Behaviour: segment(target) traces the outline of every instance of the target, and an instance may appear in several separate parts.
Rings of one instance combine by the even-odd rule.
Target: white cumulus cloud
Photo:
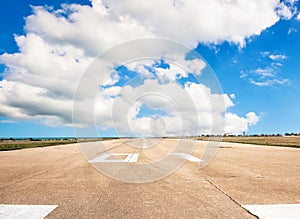
[[[282,15],[286,19],[289,7],[277,0],[268,0],[264,1],[256,0],[249,1],[245,0],[235,1],[217,1],[195,0],[180,1],[166,0],[141,1],[135,0],[124,0],[120,5],[118,1],[112,0],[108,0],[107,3],[113,9],[122,14],[126,14],[135,18],[144,26],[146,26],[156,35],[173,39],[188,43],[189,45],[194,46],[199,42],[218,43],[222,41],[227,41],[237,43],[243,46],[245,43],[245,38],[249,38],[253,35],[259,35],[261,31],[274,24],[279,20]]]
[[[230,113],[226,113],[225,116],[225,133],[230,134],[240,134],[243,132],[248,130],[248,126],[251,125],[255,125],[259,120],[258,116],[253,112],[250,112],[246,114],[246,117],[240,117],[235,114]]]
[[[200,42],[208,44],[216,44],[227,41],[244,47],[246,39],[259,34],[267,28],[273,25],[282,18],[289,19],[294,12],[289,4],[285,4],[277,0],[244,0],[234,1],[216,0],[212,1],[200,0],[175,1],[171,0],[153,0],[149,1],[127,0],[122,1],[108,0],[104,1],[92,0],[92,6],[76,4],[65,4],[55,10],[50,7],[33,7],[33,13],[25,19],[25,34],[14,36],[20,51],[12,54],[5,53],[0,56],[0,62],[6,66],[3,79],[0,83],[0,112],[1,116],[12,119],[37,120],[49,125],[72,125],[72,118],[73,96],[80,78],[93,60],[96,55],[120,43],[138,38],[151,37],[158,37],[169,38],[183,43],[193,48]],[[202,84],[189,83],[184,86],[174,86],[172,80],[188,76],[186,71],[179,71],[178,66],[171,66],[169,70],[162,68],[154,69],[158,77],[163,78],[166,84],[161,84],[150,78],[137,87],[123,87],[114,85],[123,77],[116,73],[106,79],[106,86],[114,86],[102,90],[103,94],[99,96],[95,104],[95,118],[107,128],[117,124],[111,124],[110,118],[112,109],[116,100],[120,100],[121,105],[126,108],[126,98],[132,94],[144,89],[150,83],[158,89],[171,91],[174,87],[181,92],[189,94],[190,99],[194,101],[200,123],[196,124],[194,118],[188,116],[189,111],[185,99],[174,96],[181,108],[184,116],[182,121],[188,131],[192,132],[197,127],[201,127],[203,132],[208,132],[214,117],[216,124],[220,124],[226,120],[226,127],[234,126],[238,129],[226,128],[232,132],[238,132],[247,129],[249,125],[253,125],[254,116],[248,115],[241,117],[235,114],[224,114],[225,110],[234,105],[231,98],[226,94],[216,94]],[[172,108],[162,109],[170,112],[158,118],[152,118],[151,123],[148,117],[132,117],[132,127],[138,132],[140,126],[144,133],[149,131],[152,125],[167,128],[166,133],[178,133],[178,116],[172,113]],[[186,64],[188,71],[200,76],[206,65],[201,59],[185,60],[180,53],[177,58]],[[82,120],[79,125],[94,122],[84,118],[88,112],[84,106],[90,100],[83,99],[92,89],[86,89],[82,95],[80,113]],[[163,101],[147,98],[145,104],[154,107],[161,106]],[[149,76],[149,71],[142,65],[133,65],[132,69]],[[126,121],[119,116],[118,125],[122,130]],[[136,114],[143,108],[136,106]],[[99,72],[100,77],[105,77],[105,73]],[[224,103],[220,104],[221,98]]]
[[[292,18],[295,12],[294,9],[295,11],[294,7],[289,6],[283,3],[280,3],[278,7],[278,14],[283,17],[283,18],[287,20]]]
[[[268,57],[271,57],[269,58],[275,61],[278,60],[283,60],[287,58],[285,55],[280,54],[274,55],[276,54],[272,54]]]

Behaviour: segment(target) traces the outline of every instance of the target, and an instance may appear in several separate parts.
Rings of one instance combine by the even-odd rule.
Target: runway
[[[282,204],[289,207],[293,204],[294,215],[300,215],[299,208],[296,204],[300,204],[300,151],[296,148],[291,148],[247,145],[232,143],[223,143],[212,161],[204,168],[199,168],[207,141],[197,141],[192,154],[174,154],[174,146],[178,140],[168,138],[158,142],[151,143],[152,139],[139,139],[127,140],[122,139],[102,142],[107,150],[100,151],[97,155],[91,153],[84,157],[78,144],[0,152],[0,205],[43,205],[56,206],[45,218],[256,218],[255,214],[261,214],[250,210],[255,208],[250,206]],[[145,183],[133,183],[123,182],[102,174],[92,166],[96,163],[108,165],[110,168],[119,167],[116,177],[134,176],[134,173],[124,173],[120,165],[143,164],[159,161],[163,157],[183,163],[178,170],[156,181]],[[96,148],[100,141],[91,143],[84,143],[89,148]],[[136,172],[136,175],[142,176],[146,172]],[[1,219],[6,217],[0,214]]]

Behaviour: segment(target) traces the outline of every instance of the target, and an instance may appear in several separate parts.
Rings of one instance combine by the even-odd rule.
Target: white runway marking
[[[106,162],[114,163],[123,162],[128,162],[130,163],[137,162],[139,155],[138,153],[130,154],[132,153],[105,153],[107,154],[102,154],[102,155],[97,157],[93,159],[88,161],[89,163]],[[120,159],[107,159],[112,156],[126,156],[126,158],[122,160]]]
[[[190,161],[191,162],[201,162],[202,160],[198,158],[188,154],[184,153],[173,153],[170,155],[175,155],[180,156],[185,159]]]
[[[22,219],[41,219],[45,217],[57,207],[57,205],[5,205],[1,204],[0,207],[0,218],[11,219],[17,219],[15,218]]]
[[[299,219],[300,217],[300,204],[274,204],[270,205],[242,205],[242,206],[253,214],[257,216],[261,219],[280,219],[284,218],[293,219]]]
[[[147,140],[143,138],[143,144],[142,149],[147,149],[148,147],[148,141]]]
[[[137,162],[139,155],[138,153],[133,153],[135,154],[131,154],[131,157],[129,154],[125,160],[127,161],[125,162]]]

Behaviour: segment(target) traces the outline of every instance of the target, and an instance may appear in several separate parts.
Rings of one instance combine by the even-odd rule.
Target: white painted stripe
[[[45,217],[57,207],[57,205],[7,205],[1,204],[0,207],[0,218],[11,219],[17,219],[15,218],[22,219],[41,219]]]
[[[95,158],[91,161],[88,162],[92,162],[94,159],[94,162],[97,162],[98,159],[100,162],[107,159],[113,155],[108,153],[107,154],[103,154],[98,157]]]
[[[128,155],[126,159],[125,158],[126,162],[132,162],[130,163],[134,162],[137,162],[138,160],[139,154],[137,153],[129,155]]]
[[[299,219],[300,217],[300,204],[273,204],[271,205],[242,205],[242,207],[243,207],[253,214],[257,216],[261,219],[281,219],[285,218],[292,219]]]
[[[143,138],[143,144],[142,149],[147,149],[148,147],[148,141],[147,140]]]
[[[139,154],[137,153],[132,154],[130,153],[105,153],[107,154],[103,154],[93,159],[88,161],[90,163],[97,163],[101,162],[110,163],[127,162],[137,162]],[[109,160],[108,158],[112,156],[123,156],[126,155],[126,158],[122,160],[121,159]]]
[[[184,153],[173,153],[169,155],[175,155],[180,156],[185,159],[190,161],[191,162],[201,162],[202,160],[198,158],[188,154]]]

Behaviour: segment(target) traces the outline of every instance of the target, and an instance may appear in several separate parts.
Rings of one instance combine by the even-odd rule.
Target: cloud
[[[289,28],[287,35],[289,35],[293,33],[297,33],[297,29],[295,28]]]
[[[255,70],[255,73],[259,75],[261,78],[272,77],[274,76],[274,72],[273,68],[268,67],[263,69],[261,68],[259,68]]]
[[[148,79],[135,88],[128,85],[119,90],[117,97],[104,100],[101,96],[97,101],[96,107],[101,111],[96,112],[96,123],[101,129],[105,123],[107,129],[113,127],[120,135],[127,135],[131,133],[142,136],[156,136],[162,133],[168,136],[193,135],[206,134],[221,134],[224,132],[223,125],[226,121],[225,131],[230,126],[238,126],[234,129],[234,133],[239,133],[248,129],[249,126],[254,125],[258,122],[258,117],[253,113],[246,114],[246,118],[230,113],[234,119],[230,120],[227,116],[222,115],[226,110],[234,105],[228,95],[224,94],[213,94],[209,88],[202,84],[188,83],[183,87],[174,82],[170,82],[165,84],[160,84],[158,80],[152,79]],[[113,123],[107,123],[108,114],[103,118],[104,112],[112,112],[112,117]],[[142,111],[144,106],[155,111],[160,111],[160,113],[152,113],[148,114]],[[105,107],[102,106],[105,102]]]
[[[272,53],[268,51],[264,51],[266,52],[261,52],[262,57],[266,58],[267,57],[274,61],[282,61],[288,58],[287,57],[287,56],[283,54],[276,53]]]
[[[163,135],[172,136],[187,135],[212,134],[223,134],[225,121],[227,122],[225,127],[238,125],[234,132],[239,133],[248,129],[249,126],[256,124],[259,120],[254,113],[246,114],[245,118],[232,113],[230,114],[237,120],[226,120],[224,114],[229,108],[234,106],[232,99],[236,96],[218,93],[213,93],[210,88],[202,84],[194,82],[187,82],[182,86],[176,82],[174,78],[162,82],[160,77],[148,77],[153,73],[153,64],[158,62],[155,60],[143,65],[142,74],[146,76],[144,80],[137,85],[128,84],[123,87],[118,87],[114,86],[105,88],[100,92],[95,105],[96,109],[95,115],[96,119],[96,123],[100,129],[108,129],[113,127],[119,135],[132,135],[132,133],[141,136],[156,136]],[[174,64],[164,61],[164,64],[170,65],[162,69],[174,69]],[[178,74],[182,75],[183,69],[178,68]],[[131,68],[138,70],[131,63]],[[84,114],[79,118],[84,119]],[[138,63],[137,66],[142,66]]]
[[[254,112],[250,112],[246,114],[247,121],[249,125],[253,125],[257,124],[258,120],[259,122],[259,118]]]
[[[236,97],[236,96],[233,92],[231,95],[230,93],[230,98],[233,99],[237,98]]]
[[[293,6],[289,6],[284,3],[280,3],[277,8],[277,10],[278,14],[284,18],[284,19],[288,20],[292,18],[295,12],[295,8]]]
[[[296,18],[298,20],[300,20],[300,14],[299,12]]]
[[[2,124],[9,123],[17,123],[17,121],[13,120],[0,120],[0,123],[4,123]]]
[[[5,117],[15,119],[37,120],[49,125],[72,125],[72,118],[73,96],[80,78],[93,60],[96,55],[120,43],[138,38],[151,37],[160,37],[173,39],[194,48],[200,42],[207,44],[218,44],[225,41],[236,44],[241,47],[245,46],[246,41],[253,36],[258,35],[264,30],[273,25],[281,19],[289,19],[294,12],[292,3],[283,3],[277,0],[230,1],[226,0],[211,1],[201,0],[176,1],[160,0],[147,1],[129,0],[120,1],[111,0],[103,1],[93,0],[92,5],[64,4],[58,10],[50,7],[33,7],[33,14],[25,18],[25,34],[14,36],[20,51],[12,54],[5,53],[0,56],[0,62],[6,66],[3,79],[0,83],[0,114]],[[180,53],[175,59],[188,66],[186,71],[181,71],[180,66],[172,65],[168,69],[157,66],[148,66],[154,71],[149,73],[149,68],[145,68],[145,62],[127,67],[134,71],[138,71],[143,78],[141,83],[134,86],[130,84],[122,86],[118,83],[125,78],[118,73],[111,74],[106,80],[105,88],[99,91],[99,96],[95,105],[95,117],[101,124],[103,128],[109,128],[115,125],[121,129],[126,130],[124,115],[119,113],[120,118],[116,124],[111,123],[111,110],[116,105],[115,101],[120,101],[120,110],[129,107],[126,101],[132,95],[152,86],[171,95],[176,101],[182,112],[185,131],[193,133],[199,126],[203,132],[209,133],[213,118],[216,124],[221,124],[226,120],[227,126],[236,125],[240,129],[233,132],[245,130],[252,124],[247,116],[241,117],[235,114],[230,114],[224,117],[224,112],[234,106],[232,101],[235,97],[211,91],[209,87],[193,82],[178,86],[173,85],[174,81],[184,78],[188,78],[188,72],[200,75],[206,66],[201,59],[188,60]],[[151,124],[155,127],[167,127],[166,133],[175,134],[180,130],[178,126],[179,117],[171,106],[164,108],[164,100],[149,97],[145,99],[132,110],[131,124],[134,131],[144,133],[151,129]],[[87,103],[95,100],[84,99],[90,94],[91,90],[88,86],[81,95],[80,103],[81,109],[80,114],[81,120],[77,125],[83,125],[94,122],[84,116],[89,112],[85,107]],[[286,79],[274,78],[266,74],[268,69],[262,68],[256,72],[256,76],[263,76],[268,79],[264,81],[252,81],[257,84],[284,84]],[[142,115],[143,104],[156,109],[160,108],[167,113],[159,117]],[[194,107],[196,111],[200,122],[196,123],[194,117],[189,117],[189,112],[186,96],[175,96],[179,93],[188,94],[189,100],[196,103]],[[106,72],[101,72],[96,80],[105,80]],[[274,61],[279,62],[280,57],[272,56]],[[157,81],[150,75],[156,73]]]
[[[288,20],[292,18],[298,13],[297,10],[297,4],[298,0],[283,0],[285,1],[280,1],[276,9],[277,9],[277,12],[283,19]]]
[[[218,43],[224,40],[242,45],[245,44],[244,40],[254,35],[259,35],[261,31],[274,24],[282,17],[286,18],[289,7],[275,0],[265,1],[204,1],[206,0],[198,1],[194,0],[184,1],[160,1],[156,0],[151,2],[146,1],[130,0],[126,0],[121,4],[114,0],[106,1],[115,10],[121,14],[126,13],[137,19],[141,24],[150,28],[156,35],[179,40],[182,42],[186,42],[190,45],[195,46],[197,42],[201,42]],[[184,31],[178,31],[178,27],[184,27]],[[188,22],[193,20],[202,21],[204,22]],[[190,23],[190,25],[185,24]]]
[[[261,52],[262,57],[266,57],[270,55],[271,53],[268,51],[263,51],[265,52]]]
[[[163,1],[157,0],[149,1],[127,0],[122,1],[122,4],[114,0],[108,0],[104,3],[99,0],[92,0],[92,7],[75,4],[68,5],[64,4],[61,9],[54,11],[44,7],[33,7],[34,14],[26,18],[26,23],[25,28],[27,32],[32,32],[44,37],[49,41],[59,44],[72,44],[78,47],[82,47],[87,54],[94,55],[121,42],[140,37],[145,37],[154,36],[172,39],[188,44],[190,46],[195,47],[198,42],[217,44],[224,41],[235,43],[241,46],[245,46],[245,39],[249,38],[254,35],[258,35],[267,28],[273,25],[282,17],[286,19],[290,19],[291,13],[293,7],[275,0],[231,1],[211,1],[201,0],[175,1],[167,0]],[[178,31],[180,28],[185,30]]]
[[[256,81],[253,79],[249,79],[250,83],[260,87],[269,86],[284,85],[289,84],[292,82],[288,79],[284,79],[286,78],[280,79],[276,79],[276,78],[274,79],[270,79],[263,81]]]
[[[284,62],[288,57],[284,54],[272,53],[268,51],[267,51],[260,53],[263,59],[259,61],[269,62],[266,66],[257,68],[258,69],[253,69],[246,71],[241,71],[240,74],[240,78],[244,78],[248,80],[251,84],[261,87],[266,87],[280,85],[286,85],[291,83],[291,80],[286,78],[282,78],[279,74]]]
[[[253,112],[250,112],[246,114],[246,117],[240,117],[235,114],[230,113],[226,113],[225,116],[225,133],[230,134],[240,134],[243,132],[248,130],[248,126],[250,125],[254,125],[259,121],[259,117]]]
[[[268,57],[274,61],[278,61],[287,59],[288,58],[284,55],[280,54],[275,55],[277,54],[272,54]]]
[[[153,34],[144,27],[139,24],[133,17],[115,13],[107,8],[99,1],[92,1],[92,7],[85,5],[72,4],[70,5],[64,4],[61,9],[54,11],[50,11],[43,7],[33,7],[34,14],[27,17],[26,20],[25,30],[29,33],[34,33],[42,37],[46,41],[55,45],[70,45],[82,49],[87,56],[95,56],[104,51],[122,42],[137,38],[154,36]]]
[[[170,65],[169,63],[167,67],[160,66],[157,61],[157,63],[151,63],[143,61],[142,63],[137,62],[131,63],[126,66],[129,70],[137,72],[148,78],[152,78],[155,76],[149,72],[150,69],[161,82],[168,81],[174,81],[177,79],[184,78],[188,77],[188,74],[191,73],[195,75],[201,75],[202,71],[206,66],[206,64],[202,59],[198,59],[194,58],[195,59],[186,60],[184,56],[177,55],[173,55],[171,60],[167,60],[172,63],[176,63]],[[147,67],[146,63],[150,64]],[[184,66],[185,70],[182,69]]]
[[[28,33],[27,36],[14,36],[20,50],[20,53],[10,54],[4,53],[0,58],[1,63],[5,64],[7,66],[5,79],[37,87],[44,88],[50,94],[54,96],[69,98],[73,97],[75,86],[79,79],[81,74],[82,74],[92,59],[83,55],[83,51],[75,47],[68,45],[54,45],[47,42],[41,37],[32,33]]]

